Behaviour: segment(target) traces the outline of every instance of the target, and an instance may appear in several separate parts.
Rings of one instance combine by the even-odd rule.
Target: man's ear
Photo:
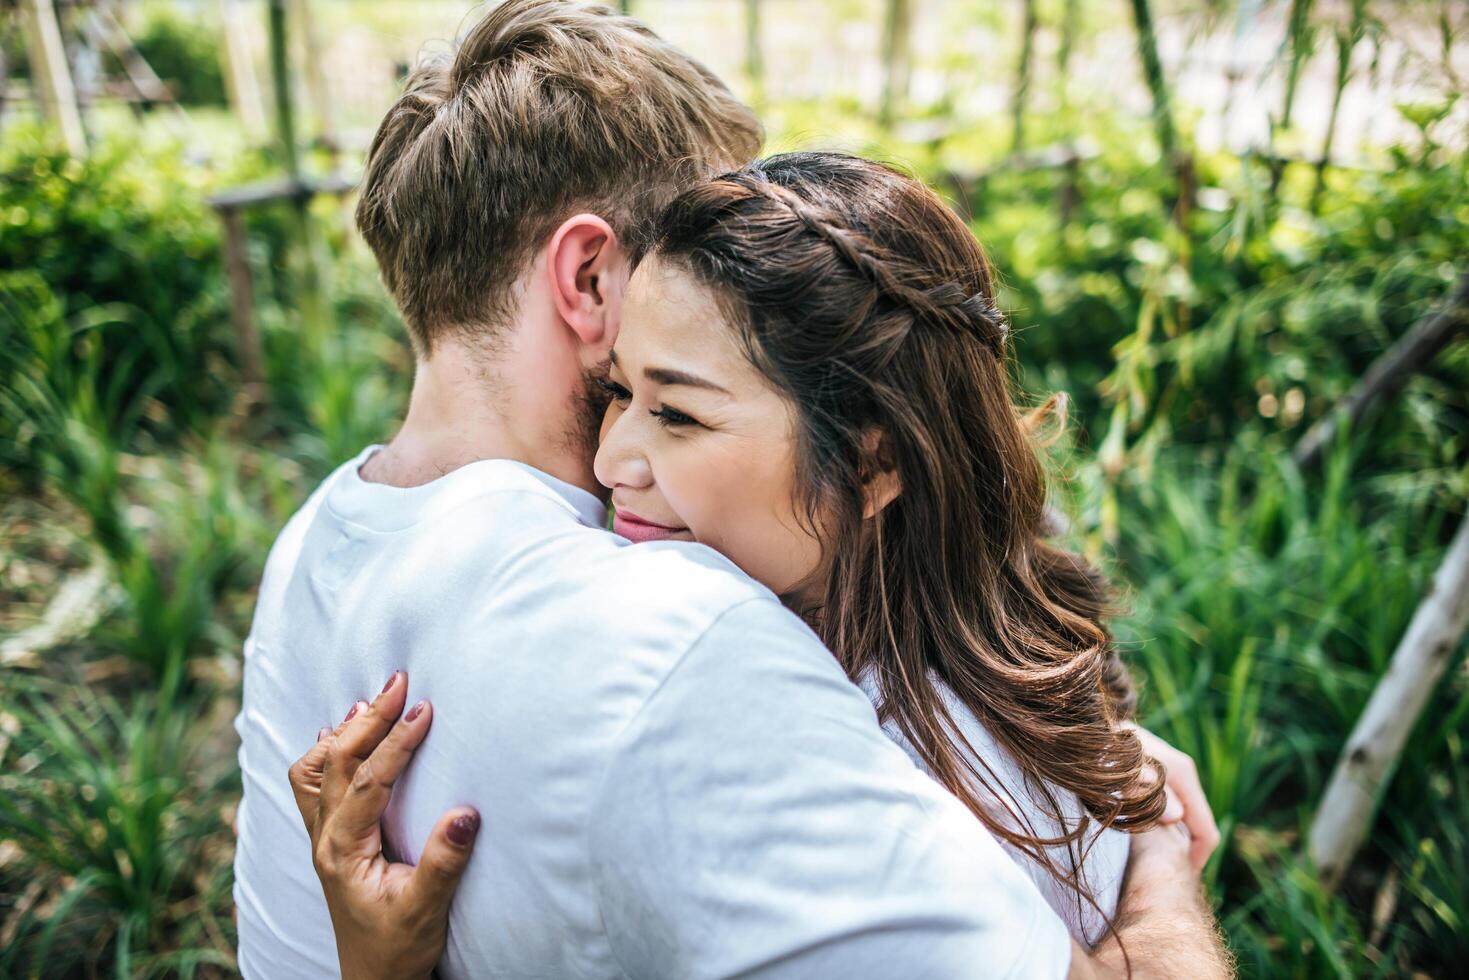
[[[884,431],[876,427],[869,427],[863,434],[861,473],[863,482],[864,502],[864,519],[871,519],[893,502],[902,492],[902,483],[897,468],[891,442]]]
[[[583,343],[589,346],[611,345],[620,319],[623,290],[628,273],[626,260],[615,233],[607,221],[593,214],[583,213],[567,219],[554,232],[548,245],[547,266],[557,312]]]

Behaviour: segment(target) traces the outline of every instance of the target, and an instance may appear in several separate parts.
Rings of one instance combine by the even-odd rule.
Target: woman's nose
[[[636,413],[622,409],[608,427],[604,427],[601,440],[594,461],[594,473],[599,482],[610,489],[620,487],[642,488],[652,484],[651,468],[636,423]]]

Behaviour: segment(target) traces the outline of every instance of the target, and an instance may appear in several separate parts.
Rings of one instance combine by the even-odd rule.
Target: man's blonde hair
[[[448,330],[488,335],[514,312],[513,286],[537,248],[563,219],[582,209],[605,217],[629,250],[640,251],[657,211],[676,193],[710,174],[742,166],[758,153],[763,134],[755,116],[711,72],[634,19],[564,0],[504,0],[473,27],[450,54],[425,59],[410,75],[405,91],[388,113],[371,144],[356,217],[419,352],[426,355]]]

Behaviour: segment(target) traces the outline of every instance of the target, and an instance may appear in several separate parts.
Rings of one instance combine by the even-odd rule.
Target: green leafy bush
[[[226,92],[218,36],[219,26],[201,18],[185,16],[170,8],[150,8],[142,28],[134,35],[134,42],[139,52],[158,76],[171,87],[176,99],[184,105],[209,106],[226,104]]]
[[[161,407],[180,415],[184,427],[217,411],[227,400],[230,338],[225,288],[221,278],[217,224],[203,202],[208,176],[184,162],[176,150],[145,152],[130,140],[104,141],[84,160],[74,159],[37,133],[8,135],[0,163],[0,270],[27,270],[42,282],[56,301],[54,328],[68,333],[76,328],[76,318],[92,316],[99,310],[120,326],[107,332],[99,357],[103,365],[144,362]],[[135,393],[142,382],[142,371],[128,379]],[[66,343],[59,343],[56,366],[65,359]]]

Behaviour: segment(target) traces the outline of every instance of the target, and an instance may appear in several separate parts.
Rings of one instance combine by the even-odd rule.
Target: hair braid
[[[921,319],[944,324],[959,332],[976,336],[999,357],[1003,358],[1009,334],[1007,319],[984,292],[969,292],[951,280],[926,289],[909,284],[923,280],[920,267],[880,246],[865,235],[846,226],[834,212],[811,204],[789,189],[769,181],[742,179],[738,183],[751,193],[781,204],[810,232],[829,244],[847,264],[861,273],[885,296],[909,308]]]

